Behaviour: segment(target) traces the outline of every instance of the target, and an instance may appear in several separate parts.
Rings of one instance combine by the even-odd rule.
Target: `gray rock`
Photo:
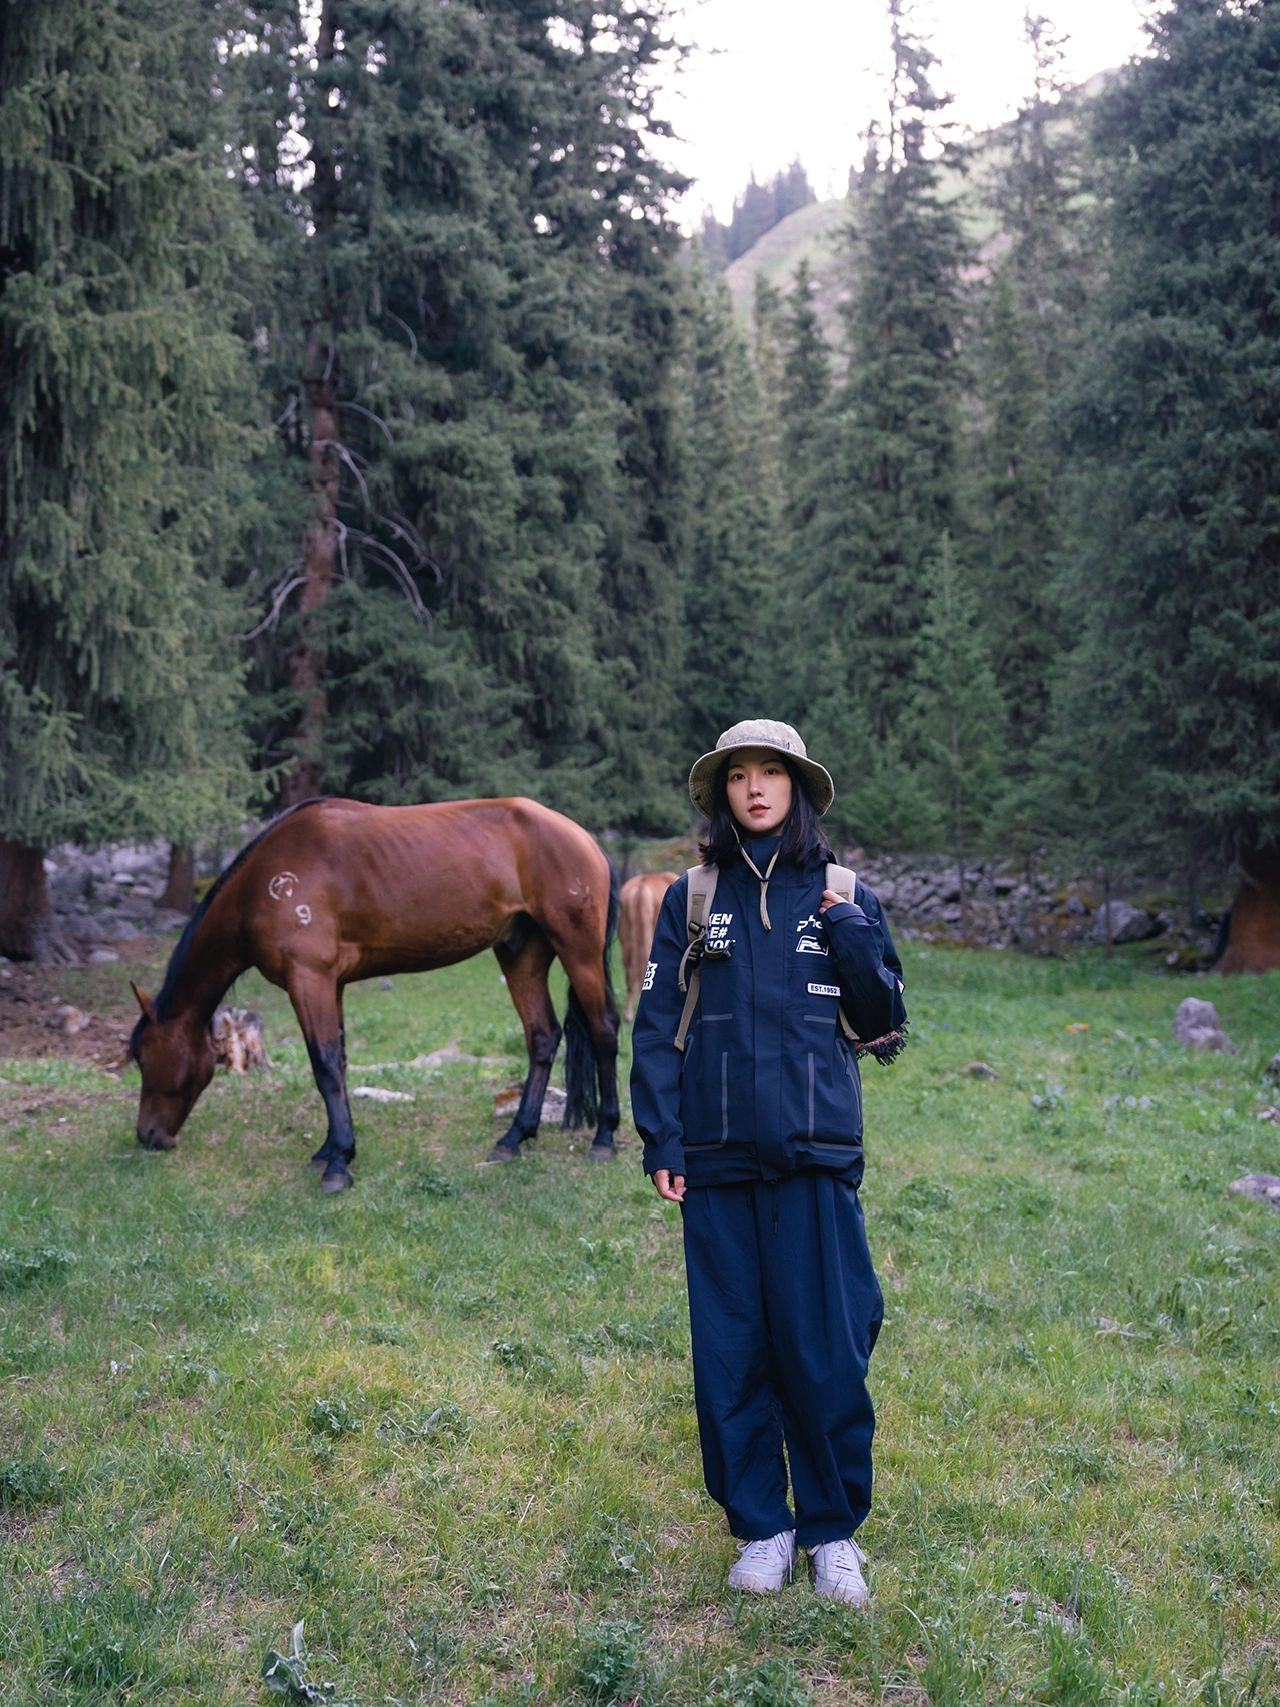
[[[1274,1080],[1280,1081],[1280,1052],[1277,1052],[1272,1058],[1266,1067],[1265,1072],[1268,1077]]]
[[[974,1079],[997,1080],[999,1076],[998,1072],[987,1062],[979,1060],[968,1063],[962,1070],[965,1075]]]
[[[1089,940],[1100,943],[1106,941],[1106,926],[1108,915],[1111,921],[1111,933],[1114,944],[1143,940],[1159,933],[1163,927],[1144,910],[1124,901],[1114,900],[1098,909],[1089,932]]]
[[[1190,1046],[1214,1053],[1235,1053],[1235,1046],[1223,1030],[1216,1009],[1212,1003],[1188,996],[1180,1005],[1174,1019],[1172,1031],[1173,1038]]]
[[[1066,897],[1065,908],[1068,915],[1074,917],[1083,916],[1086,910],[1082,901],[1073,894]]]
[[[1280,1211],[1280,1176],[1264,1174],[1245,1175],[1230,1183],[1227,1189],[1230,1193],[1244,1196],[1266,1203],[1275,1210]]]
[[[87,959],[90,964],[110,964],[119,962],[120,956],[116,951],[103,947],[95,947],[88,953]]]

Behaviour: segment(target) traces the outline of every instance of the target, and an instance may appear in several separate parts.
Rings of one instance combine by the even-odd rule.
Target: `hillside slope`
[[[857,262],[851,264],[843,235],[854,221],[855,205],[850,197],[837,197],[800,208],[763,235],[752,248],[729,264],[724,275],[737,311],[747,323],[751,320],[756,275],[762,274],[770,283],[787,294],[800,261],[807,259],[814,277],[819,315],[830,342],[838,343],[838,307],[851,293]],[[982,272],[1000,248],[1003,235],[990,197],[995,177],[1008,158],[1014,131],[1011,122],[976,136],[970,146],[967,171],[952,169],[943,174],[943,198],[961,200],[966,228],[976,259],[976,272]],[[1116,73],[1102,72],[1093,77],[1062,104],[1061,116],[1050,129],[1082,128],[1087,105]]]

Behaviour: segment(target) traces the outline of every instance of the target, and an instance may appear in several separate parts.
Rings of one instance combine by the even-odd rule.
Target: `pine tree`
[[[1085,216],[1085,179],[1077,102],[1060,77],[1064,43],[1045,17],[1027,12],[1024,29],[1033,64],[1033,87],[1008,130],[1007,148],[988,191],[1007,243],[979,297],[973,365],[978,402],[973,506],[982,544],[974,554],[998,676],[1007,696],[1013,765],[1023,785],[1031,781],[1036,745],[1046,730],[1051,672],[1064,644],[1063,621],[1053,593],[1055,561],[1062,544],[1061,395],[1080,351],[1093,266]]]
[[[1004,761],[1007,733],[1005,705],[992,666],[977,598],[960,568],[950,537],[944,533],[927,567],[925,612],[920,639],[920,653],[910,717],[910,750],[916,756],[914,781],[917,808],[926,827],[931,816],[941,830],[941,843],[955,860],[959,876],[963,928],[966,903],[964,868],[977,851],[990,848],[1004,785]]]
[[[1247,875],[1233,927],[1233,965],[1276,963],[1280,955],[1280,876],[1274,852],[1280,819],[1280,483],[1274,449],[1280,374],[1280,322],[1273,285],[1280,274],[1280,229],[1275,194],[1280,168],[1280,9],[1266,4],[1179,0],[1151,23],[1152,52],[1102,99],[1095,138],[1104,173],[1110,269],[1102,316],[1070,425],[1081,468],[1074,591],[1082,638],[1058,701],[1059,729],[1088,760],[1098,793],[1092,803],[1096,834],[1111,857],[1130,864],[1145,856],[1167,868],[1177,858],[1193,873],[1209,851],[1236,856]],[[1236,940],[1253,923],[1258,942],[1248,951]]]
[[[56,8],[7,7],[0,21],[0,354],[7,405],[0,432],[0,951],[27,956],[52,946],[41,850],[51,843],[162,835],[182,844],[241,815],[250,792],[235,633],[241,619],[222,582],[244,491],[237,467],[253,453],[241,347],[230,332],[229,292],[244,239],[225,168],[213,40],[215,18],[145,0],[71,1]]]
[[[949,96],[936,93],[930,77],[936,62],[926,43],[914,33],[906,0],[889,0],[892,52],[891,101],[881,155],[853,210],[849,239],[857,258],[854,293],[848,309],[849,369],[829,422],[824,460],[831,497],[816,514],[802,551],[819,578],[807,592],[814,627],[833,609],[847,613],[843,665],[848,689],[867,719],[867,739],[881,744],[897,727],[908,706],[923,611],[925,567],[942,533],[958,529],[961,271],[967,252],[956,209],[939,195],[941,162],[960,158],[947,140]]]
[[[635,666],[646,632],[657,638],[656,677],[663,680],[679,637],[671,504],[660,502],[651,457],[674,465],[669,371],[676,352],[675,234],[664,209],[677,182],[649,157],[657,14],[630,7],[605,29],[599,7],[562,6],[557,29],[519,3],[388,10],[364,0],[326,0],[315,67],[298,81],[297,121],[317,160],[306,239],[296,246],[320,346],[311,351],[278,313],[273,368],[299,455],[337,455],[337,491],[314,479],[317,524],[337,571],[323,576],[322,612],[287,613],[276,637],[276,656],[323,658],[323,786],[390,800],[525,789],[569,810],[601,813],[604,775],[636,770],[618,748],[633,736],[662,783],[641,790],[645,813],[674,798],[666,733],[655,740],[658,702]],[[288,157],[245,190],[274,200]],[[315,383],[328,385],[330,427],[315,425]],[[279,98],[293,100],[291,79],[279,72],[270,81]],[[293,132],[276,120],[277,156]],[[286,28],[276,54],[290,59]]]
[[[693,273],[687,383],[689,485],[692,496],[684,595],[688,661],[683,702],[685,751],[710,745],[717,734],[767,701],[777,628],[776,519],[769,442],[762,426],[762,406],[757,377],[725,286],[698,269]]]

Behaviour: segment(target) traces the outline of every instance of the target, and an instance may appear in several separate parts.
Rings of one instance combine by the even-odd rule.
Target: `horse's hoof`
[[[353,1186],[355,1182],[350,1172],[344,1169],[325,1172],[320,1184],[320,1189],[323,1193],[332,1194],[340,1192]]]
[[[520,1159],[520,1152],[518,1148],[496,1143],[483,1161],[485,1165],[500,1164],[516,1161]]]
[[[587,1161],[600,1162],[612,1161],[616,1156],[616,1148],[612,1145],[596,1143],[589,1148],[586,1157]]]

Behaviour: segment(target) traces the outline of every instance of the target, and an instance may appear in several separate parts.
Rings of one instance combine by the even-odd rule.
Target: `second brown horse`
[[[142,1012],[129,1048],[143,1075],[136,1135],[147,1147],[169,1149],[214,1070],[209,1020],[229,984],[251,966],[289,993],[328,1116],[327,1139],[311,1160],[323,1168],[322,1189],[336,1192],[351,1184],[355,1137],[346,1089],[343,996],[345,985],[371,977],[439,968],[492,948],[524,1028],[530,1065],[517,1115],[487,1159],[512,1160],[536,1127],[561,1032],[548,991],[548,968],[558,956],[569,979],[566,1125],[597,1125],[589,1156],[611,1159],[619,1113],[616,1073],[618,1015],[608,980],[607,952],[617,918],[617,881],[603,852],[580,825],[530,800],[515,798],[384,808],[341,799],[308,800],[280,815],[223,871],[183,932],[155,1001],[134,987]]]

